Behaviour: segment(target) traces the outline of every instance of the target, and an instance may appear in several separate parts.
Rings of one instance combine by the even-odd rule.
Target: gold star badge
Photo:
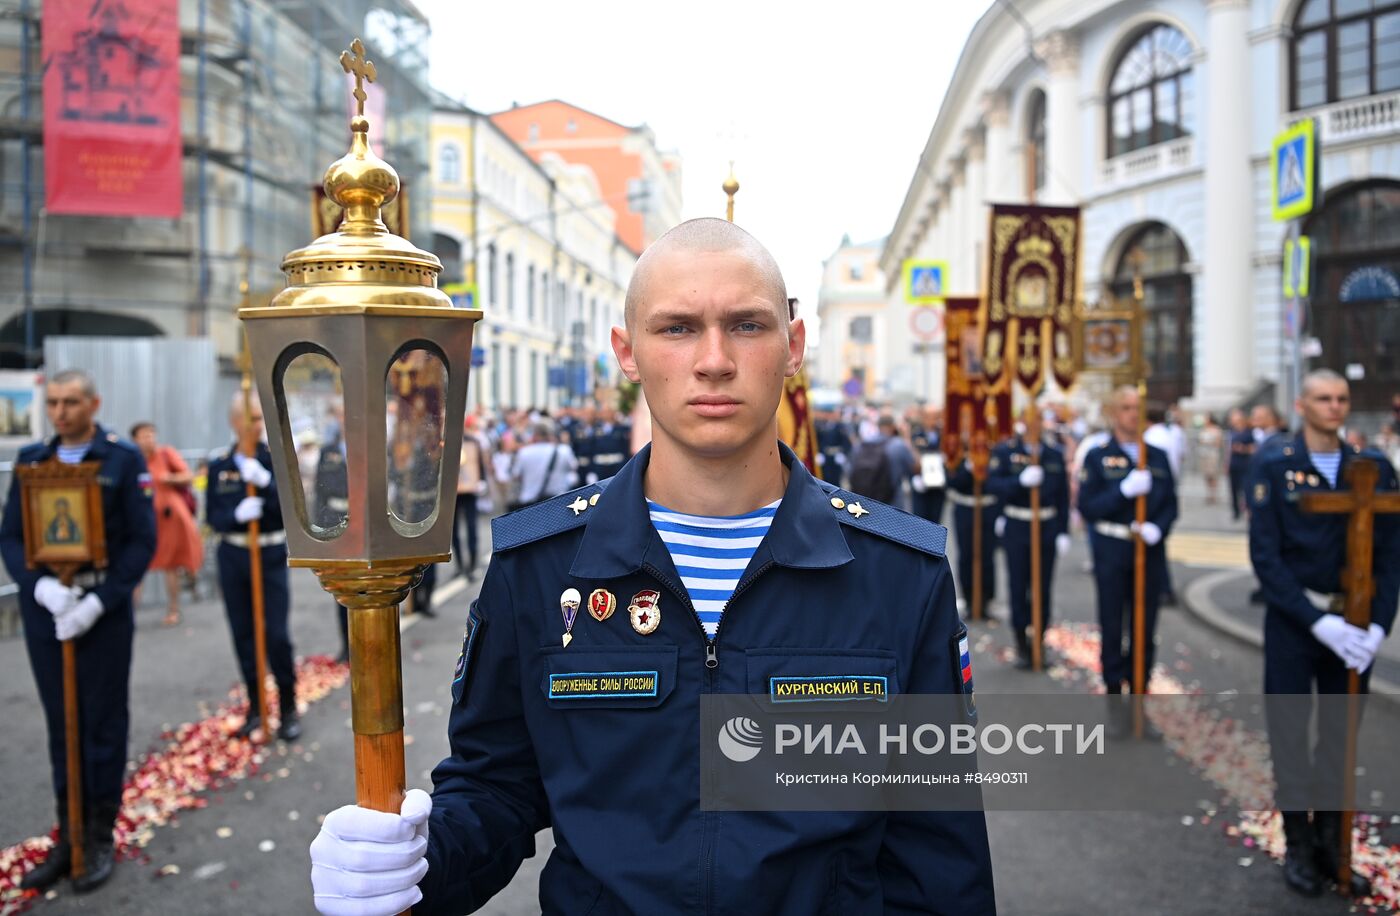
[[[869,512],[863,508],[859,502],[855,502],[847,505],[847,511],[854,517],[858,519]]]
[[[589,507],[589,503],[580,496],[565,507],[571,509],[576,517]]]

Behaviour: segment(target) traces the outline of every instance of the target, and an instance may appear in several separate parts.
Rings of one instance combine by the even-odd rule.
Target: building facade
[[[353,99],[338,57],[351,36],[360,36],[379,73],[367,106],[372,147],[399,172],[409,203],[408,235],[425,245],[431,223],[426,155],[430,107],[428,84],[428,21],[409,0],[314,0],[290,5],[258,0],[183,0],[179,3],[183,214],[177,219],[70,216],[45,213],[41,19],[42,3],[0,0],[0,366],[36,365],[48,335],[211,337],[224,368],[231,368],[241,340],[236,316],[245,280],[254,300],[268,298],[285,284],[280,265],[283,254],[310,241],[313,191],[330,163],[345,154]]]
[[[903,303],[897,292],[890,293],[880,261],[885,239],[853,244],[847,236],[824,264],[817,308],[821,336],[814,355],[813,382],[817,389],[838,391],[847,401],[872,401],[900,405],[923,399],[941,401],[944,387],[941,337],[931,341],[916,340],[908,324],[911,307]]]
[[[552,154],[531,157],[488,116],[439,96],[435,103],[430,142],[433,167],[433,250],[444,262],[444,285],[451,291],[469,291],[484,313],[474,340],[479,362],[472,379],[472,402],[491,407],[554,407],[574,403],[618,381],[609,339],[611,326],[621,323],[626,289],[637,255],[617,235],[616,219],[592,170]]]
[[[1124,0],[1023,0],[1012,16],[1003,3],[990,5],[966,43],[880,262],[891,294],[905,258],[935,258],[949,261],[951,292],[978,293],[983,278],[989,202],[1035,202],[1083,207],[1082,281],[1088,305],[1130,296],[1135,268],[1144,280],[1146,318],[1143,337],[1152,400],[1215,409],[1254,400],[1291,401],[1295,354],[1293,328],[1319,341],[1320,356],[1301,346],[1300,364],[1347,371],[1359,409],[1379,412],[1400,387],[1400,3],[1377,0],[1164,0],[1149,6]],[[1282,294],[1282,264],[1286,225],[1271,219],[1271,142],[1278,132],[1307,118],[1315,119],[1320,147],[1319,203],[1299,228],[1313,239],[1314,271],[1309,308],[1295,310]]]
[[[552,100],[509,109],[492,115],[493,122],[538,161],[550,152],[571,163],[587,166],[596,177],[602,193],[600,199],[615,213],[618,237],[637,253],[681,220],[681,159],[677,153],[659,151],[653,131],[647,126],[629,127],[564,101]]]

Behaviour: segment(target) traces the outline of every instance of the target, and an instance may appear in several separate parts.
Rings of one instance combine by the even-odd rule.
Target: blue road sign
[[[1272,217],[1280,221],[1306,216],[1313,209],[1317,174],[1317,147],[1315,121],[1307,119],[1279,134],[1273,141],[1271,161]]]

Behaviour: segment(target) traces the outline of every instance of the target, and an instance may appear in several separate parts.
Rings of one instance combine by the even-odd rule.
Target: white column
[[[1018,170],[1021,164],[1013,161],[1009,95],[1006,91],[987,92],[983,98],[983,120],[986,125],[985,138],[986,197],[989,203],[1009,202],[1017,198],[1020,183]]]
[[[1194,401],[1204,407],[1224,407],[1248,391],[1253,375],[1251,262],[1254,244],[1252,186],[1249,160],[1251,80],[1248,53],[1248,0],[1207,0],[1207,78],[1203,99],[1206,113],[1203,137],[1206,149],[1204,175],[1205,251],[1190,254],[1205,267],[1193,319],[1200,345],[1196,350]]]
[[[950,274],[948,286],[950,292],[963,293],[971,282],[970,249],[967,232],[969,205],[966,178],[966,160],[961,152],[953,161],[951,174],[952,218],[950,222],[946,248]]]
[[[1036,50],[1046,63],[1048,78],[1046,97],[1047,113],[1047,159],[1046,186],[1039,202],[1047,204],[1074,205],[1080,203],[1083,170],[1082,129],[1079,100],[1080,90],[1080,51],[1077,35],[1063,30],[1052,33],[1037,43]]]
[[[968,130],[966,134],[967,149],[966,184],[968,207],[965,217],[966,236],[964,245],[966,270],[957,293],[974,294],[980,290],[982,281],[982,269],[981,252],[985,249],[988,232],[988,217],[986,175],[986,152],[982,128],[978,126]]]

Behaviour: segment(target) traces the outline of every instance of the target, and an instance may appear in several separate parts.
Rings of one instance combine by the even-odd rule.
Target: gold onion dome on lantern
[[[350,151],[327,169],[322,183],[327,197],[344,209],[344,218],[338,230],[286,255],[281,266],[287,277],[287,287],[272,300],[271,307],[356,308],[366,306],[453,307],[450,298],[436,286],[443,265],[435,255],[390,232],[382,219],[381,209],[398,195],[401,185],[395,169],[375,155],[368,142],[368,120],[359,113],[351,121],[352,138]]]

